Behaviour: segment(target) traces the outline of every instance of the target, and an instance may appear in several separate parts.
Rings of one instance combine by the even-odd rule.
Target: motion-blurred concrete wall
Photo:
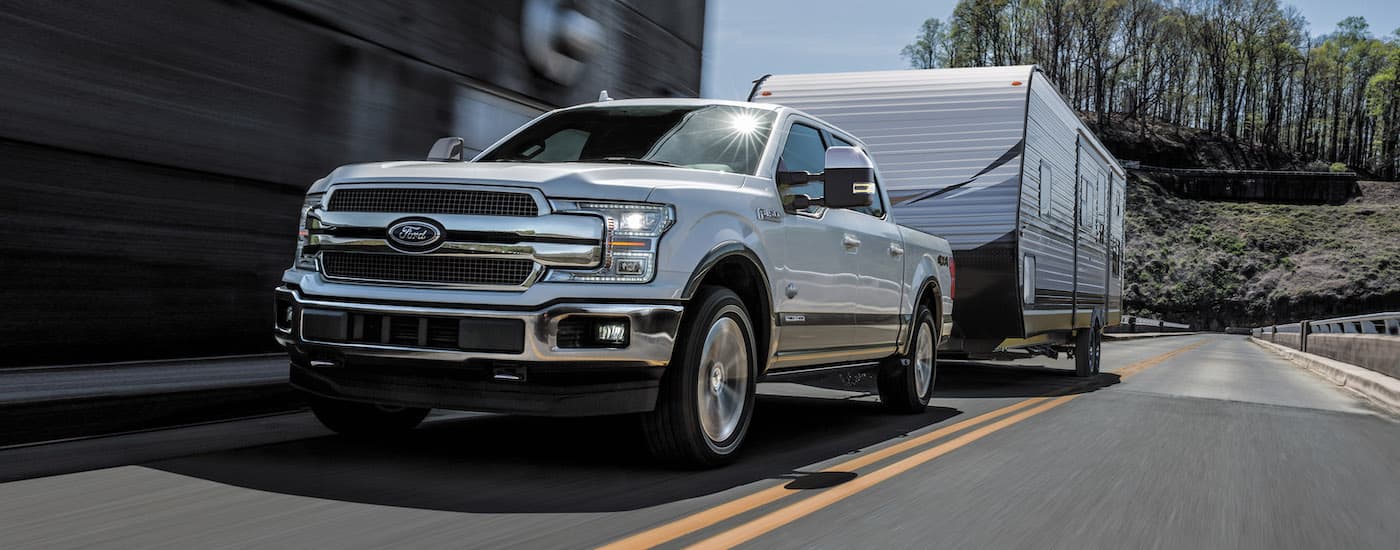
[[[114,2],[0,1],[0,365],[119,360],[272,351],[270,291],[291,259],[299,197],[311,182],[341,163],[422,157],[436,137],[461,134],[477,150],[547,108],[593,100],[602,88],[615,97],[694,96],[698,94],[705,0],[425,0],[421,1],[239,0]]]

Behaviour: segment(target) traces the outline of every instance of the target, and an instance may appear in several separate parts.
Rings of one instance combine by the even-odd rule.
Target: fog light
[[[287,299],[280,295],[275,298],[273,316],[274,325],[277,329],[285,332],[290,331],[294,321],[295,310],[293,304]]]
[[[625,343],[627,339],[627,325],[626,321],[620,320],[608,320],[606,321],[599,321],[595,326],[595,340],[600,343],[621,345]]]
[[[631,259],[618,260],[617,271],[619,275],[641,275],[643,272],[643,264],[641,260]]]

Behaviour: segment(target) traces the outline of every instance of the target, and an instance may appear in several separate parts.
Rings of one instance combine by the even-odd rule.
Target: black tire
[[[707,286],[701,288],[689,305],[672,358],[661,380],[656,410],[642,415],[643,431],[648,448],[657,459],[676,466],[695,468],[715,467],[733,461],[746,435],[752,417],[756,387],[758,352],[749,315],[740,298],[728,288]],[[742,340],[742,359],[733,349]]]
[[[1075,370],[1076,376],[1083,377],[1093,376],[1099,373],[1101,368],[1101,355],[1102,333],[1099,323],[1095,321],[1091,329],[1081,329],[1076,335],[1075,358]]]
[[[314,395],[308,395],[308,400],[316,417],[325,427],[343,435],[355,437],[384,437],[409,431],[421,423],[431,409],[424,408],[395,407],[333,399]]]
[[[925,306],[920,305],[916,311],[908,348],[906,354],[889,358],[881,363],[877,380],[878,391],[882,404],[891,411],[907,414],[914,414],[924,412],[935,387],[937,368],[937,344],[940,335],[932,314]],[[927,384],[922,383],[919,366],[920,356],[926,352],[923,356],[927,361]]]

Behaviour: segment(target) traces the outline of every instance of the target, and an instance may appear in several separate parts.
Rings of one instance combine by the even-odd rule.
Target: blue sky
[[[743,99],[751,86],[750,81],[766,73],[791,73],[899,69],[905,66],[897,52],[911,41],[923,20],[930,17],[946,19],[956,2],[952,0],[708,0],[702,85],[704,97]],[[1364,15],[1376,35],[1387,35],[1400,26],[1400,0],[1282,0],[1297,7],[1308,20],[1315,35],[1332,31],[1339,20],[1351,15]]]

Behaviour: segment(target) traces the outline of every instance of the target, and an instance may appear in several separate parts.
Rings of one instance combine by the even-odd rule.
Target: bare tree
[[[945,25],[938,18],[931,18],[924,21],[914,42],[904,47],[901,51],[901,56],[905,58],[911,68],[920,69],[928,69],[946,66],[950,55],[951,47]]]

